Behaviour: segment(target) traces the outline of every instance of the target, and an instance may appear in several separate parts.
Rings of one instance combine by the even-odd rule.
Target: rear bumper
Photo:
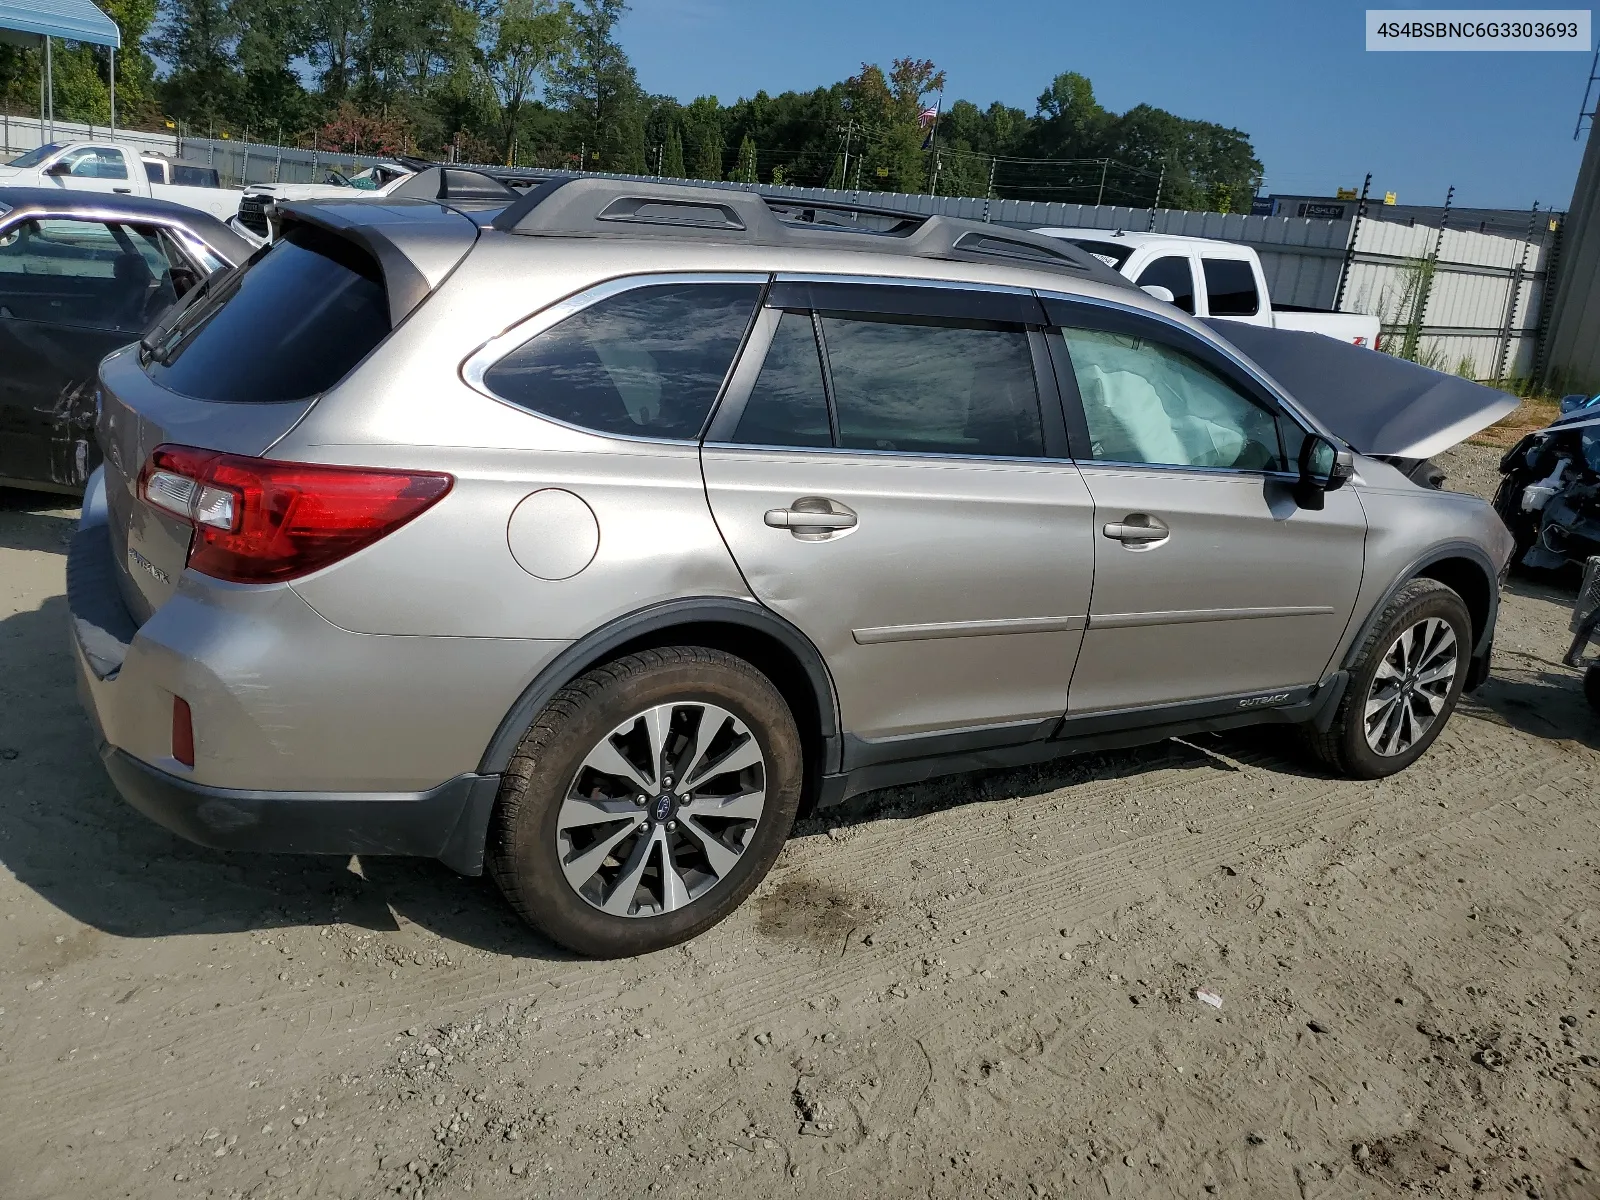
[[[358,635],[331,626],[288,589],[210,588],[206,580],[190,579],[141,627],[131,616],[119,590],[115,555],[95,477],[86,500],[84,520],[69,549],[67,591],[78,692],[106,768],[124,800],[163,826],[198,844],[221,849],[300,853],[417,855],[436,858],[464,874],[481,874],[485,836],[500,777],[479,772],[479,758],[499,720],[552,649],[552,644],[494,640]],[[192,769],[171,756],[173,697],[186,699],[194,715],[196,763]]]
[[[421,793],[319,793],[232,790],[198,784],[151,766],[112,746],[101,746],[105,768],[124,800],[155,822],[190,841],[215,849],[312,854],[390,854],[436,858],[465,875],[482,874],[484,834],[498,789],[499,776],[462,775]]]

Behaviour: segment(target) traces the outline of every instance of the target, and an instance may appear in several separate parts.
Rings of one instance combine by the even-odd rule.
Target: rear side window
[[[826,447],[833,443],[821,364],[810,311],[786,311],[782,315],[771,345],[733,436],[735,443],[775,446]]]
[[[1209,312],[1213,316],[1254,316],[1260,309],[1254,274],[1249,263],[1242,260],[1203,258],[1202,263],[1207,288]]]
[[[1144,268],[1136,282],[1138,287],[1153,286],[1165,287],[1173,293],[1176,306],[1191,314],[1195,313],[1195,290],[1191,264],[1188,256],[1166,256],[1157,259]]]
[[[177,283],[189,284],[178,267],[188,265],[181,256],[169,260],[170,241],[157,230],[146,227],[62,219],[25,222],[0,236],[0,318],[33,323],[137,334],[176,299]]]
[[[841,447],[868,450],[1016,457],[1043,457],[1045,448],[1027,333],[1020,329],[984,328],[930,321],[822,313],[821,324],[831,375]]]
[[[485,371],[483,383],[492,394],[532,412],[600,433],[672,439],[697,438],[746,332],[762,290],[757,284],[691,283],[644,286],[601,300],[529,340]]]
[[[228,402],[271,402],[304,399],[331,388],[388,335],[390,324],[388,300],[380,268],[370,255],[347,241],[306,225],[297,225],[245,269],[180,319],[155,350],[146,368],[153,380],[170,390],[201,399]]]

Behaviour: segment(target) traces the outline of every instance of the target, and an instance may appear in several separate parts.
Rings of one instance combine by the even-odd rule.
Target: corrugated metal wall
[[[1600,392],[1600,137],[1592,123],[1574,194],[1570,217],[1563,233],[1556,270],[1557,286],[1550,317],[1541,374],[1550,387],[1560,391]]]

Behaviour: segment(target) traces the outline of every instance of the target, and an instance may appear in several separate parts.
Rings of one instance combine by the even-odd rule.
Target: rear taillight
[[[164,444],[153,452],[140,474],[139,493],[144,502],[187,521],[196,530],[187,565],[203,574],[235,583],[276,582],[300,577],[329,565],[382,538],[419,515],[449,492],[454,480],[447,474],[328,466],[267,460]]]

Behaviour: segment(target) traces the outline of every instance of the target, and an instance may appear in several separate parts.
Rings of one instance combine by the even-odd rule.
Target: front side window
[[[377,262],[358,246],[313,227],[297,224],[242,271],[215,284],[213,292],[185,312],[154,348],[146,370],[159,385],[199,399],[229,402],[273,402],[308,398],[333,386],[386,337],[391,327],[386,287]]]
[[[486,370],[482,383],[493,395],[530,411],[600,433],[672,439],[697,438],[742,340],[762,290],[758,284],[710,282],[641,286],[599,301],[530,339]]]
[[[1176,348],[1129,334],[1066,327],[1063,331],[1089,428],[1091,456],[1098,461],[1266,471],[1284,469],[1275,416],[1201,362]]]
[[[975,327],[932,321],[823,313],[820,320],[832,380],[840,446],[851,449],[1012,457],[1043,457],[1044,448],[1039,405],[1026,331],[1019,329]]]
[[[1212,316],[1254,316],[1259,310],[1259,300],[1253,271],[1250,264],[1244,260],[1203,258],[1202,264],[1206,285],[1209,311]]]
[[[1193,274],[1190,259],[1186,256],[1166,256],[1157,259],[1144,268],[1136,282],[1138,287],[1155,286],[1165,287],[1174,294],[1174,304],[1192,315],[1195,311],[1195,291]]]
[[[125,159],[120,150],[104,147],[86,147],[67,154],[61,161],[69,166],[71,175],[77,177],[126,180],[129,176]]]
[[[28,221],[0,235],[0,317],[64,326],[137,333],[177,298],[176,286],[161,232],[149,227],[65,219]]]

